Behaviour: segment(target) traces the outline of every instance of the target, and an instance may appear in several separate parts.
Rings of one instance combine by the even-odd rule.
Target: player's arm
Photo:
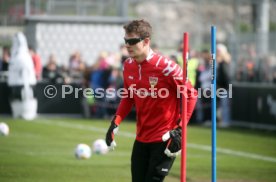
[[[167,76],[168,76],[173,88],[178,92],[181,93],[180,91],[181,85],[184,90],[182,97],[187,97],[187,121],[184,123],[188,124],[189,121],[194,110],[197,99],[197,93],[196,89],[193,88],[189,80],[188,82],[187,80],[186,87],[183,88],[183,71],[181,67],[172,61],[166,59],[165,63],[167,63],[165,68],[162,72]],[[170,157],[173,157],[177,155],[181,152],[181,144],[182,126],[182,122],[179,120],[173,129],[165,133],[162,138],[163,141],[169,141],[165,150],[165,154]]]
[[[182,122],[178,122],[174,128],[174,129],[169,131],[163,135],[162,140],[165,141],[169,140],[166,148],[164,152],[165,152],[166,155],[170,157],[174,157],[180,154],[181,152],[181,146],[182,126]],[[187,101],[187,119],[186,124],[188,124],[196,104],[197,98],[197,94],[196,90],[192,87],[190,82],[189,82],[186,84],[187,88],[187,94],[183,94],[182,97],[184,96],[188,96]]]

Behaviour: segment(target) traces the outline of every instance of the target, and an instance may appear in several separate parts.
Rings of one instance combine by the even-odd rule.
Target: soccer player
[[[172,166],[176,155],[180,153],[181,149],[181,138],[180,103],[180,95],[186,96],[188,101],[187,108],[187,124],[191,116],[195,106],[197,98],[197,92],[188,81],[187,88],[184,89],[182,82],[183,73],[181,68],[175,63],[167,58],[152,51],[150,47],[152,30],[151,24],[144,20],[134,20],[124,25],[125,35],[124,40],[130,57],[125,61],[123,66],[124,88],[128,94],[122,97],[120,103],[106,135],[106,142],[108,146],[114,149],[116,145],[114,137],[122,120],[127,116],[133,106],[135,106],[137,122],[136,138],[133,147],[131,159],[131,164],[132,182],[162,182]],[[169,139],[165,137],[163,136],[169,136]]]

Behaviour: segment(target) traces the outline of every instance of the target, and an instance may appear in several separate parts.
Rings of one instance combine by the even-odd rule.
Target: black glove
[[[182,131],[181,127],[178,127],[174,129],[170,131],[169,131],[162,136],[162,140],[165,141],[169,140],[167,144],[167,146],[164,152],[168,157],[174,157],[180,154],[181,152],[181,137]]]
[[[111,122],[111,124],[106,134],[106,143],[109,148],[109,149],[114,150],[115,146],[116,148],[116,143],[114,139],[114,135],[117,134],[117,133],[119,129],[118,125],[115,124],[115,122],[116,116],[114,116]]]

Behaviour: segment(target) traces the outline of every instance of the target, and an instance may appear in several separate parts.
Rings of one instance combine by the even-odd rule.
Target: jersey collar
[[[151,61],[150,60],[153,56],[154,53],[152,49],[150,49],[149,52],[148,56],[146,58],[147,61]]]

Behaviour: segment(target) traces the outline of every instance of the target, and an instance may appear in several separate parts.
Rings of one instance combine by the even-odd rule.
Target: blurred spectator
[[[69,75],[71,78],[73,82],[81,83],[82,81],[84,72],[86,67],[83,60],[82,60],[80,52],[77,51],[71,55],[69,61],[69,65],[68,72],[69,70]]]
[[[3,50],[2,53],[2,58],[0,60],[0,71],[8,71],[8,69],[10,58],[10,51],[9,47],[5,46],[4,46],[2,50]]]
[[[188,78],[190,81],[193,87],[195,87],[196,83],[197,75],[197,69],[199,65],[199,60],[197,51],[193,50],[190,50],[189,55],[190,56],[187,61],[188,61],[187,64],[187,74]],[[190,122],[198,121],[196,115],[196,108],[195,111],[192,116],[190,120],[192,121]],[[199,98],[198,100],[200,100]]]
[[[239,59],[236,65],[236,69],[235,78],[237,81],[243,81],[243,79],[245,76],[244,67],[243,63],[244,61],[242,58],[240,61]]]
[[[191,83],[194,87],[196,83],[196,74],[199,63],[198,54],[195,50],[191,50],[189,53],[190,56],[188,61],[187,70],[188,77],[191,82]]]
[[[33,61],[34,68],[37,81],[38,80],[42,79],[41,78],[42,72],[42,66],[41,59],[40,55],[36,53],[32,46],[29,46],[29,51],[31,55],[31,57]]]
[[[257,77],[255,69],[255,65],[253,61],[250,60],[246,62],[246,81],[251,82],[253,82],[257,80],[256,76]]]
[[[108,117],[113,115],[113,114],[116,110],[117,106],[119,103],[120,99],[116,93],[116,92],[118,89],[123,87],[123,80],[121,72],[121,70],[117,68],[112,67],[111,73],[108,79],[108,85],[109,83],[107,90],[108,88],[111,93],[112,91],[114,95],[111,95],[110,93],[109,97],[106,98],[107,106],[107,113]],[[111,97],[112,96],[114,97]]]
[[[81,56],[80,52],[77,51],[71,55],[69,61],[69,71],[72,71],[81,72],[85,70],[85,65],[81,57]]]
[[[92,71],[90,75],[90,87],[93,89],[99,88],[103,88],[106,84],[107,86],[107,81],[102,80],[104,79],[103,74],[104,76],[104,70],[107,70],[109,68],[108,64],[106,60],[108,55],[107,54],[106,52],[101,52],[97,61],[93,66],[92,69]]]
[[[229,54],[226,46],[222,44],[218,44],[217,47],[217,89],[222,88],[227,90],[227,95],[224,97],[218,98],[219,100],[219,110],[221,113],[221,121],[219,124],[220,127],[226,127],[230,126],[230,101],[229,96],[230,76],[230,68],[231,58],[230,54]]]
[[[195,88],[200,89],[201,93],[201,97],[198,99],[196,107],[196,121],[199,123],[203,122],[207,124],[211,121],[211,97],[210,99],[211,91],[211,72],[211,68],[210,64],[211,56],[208,50],[203,50],[201,54],[202,61],[199,64],[197,69],[196,78]]]
[[[54,55],[50,55],[48,61],[47,65],[43,68],[43,71],[42,76],[43,74],[43,79],[54,84],[57,83],[64,83],[64,79],[63,77],[61,68],[58,67],[56,59]]]
[[[199,64],[198,54],[197,51],[193,50],[189,50],[189,58],[187,67],[187,71],[188,77],[191,82],[194,87],[196,83],[196,71]],[[183,42],[181,39],[178,44],[176,56],[177,63],[182,67],[183,67]]]
[[[111,60],[108,61],[108,53],[106,52],[101,52],[97,61],[93,66],[92,71],[90,75],[90,87],[95,91],[100,89],[104,89],[104,90],[108,88],[109,84],[108,80],[110,75],[111,71],[109,63],[113,61]],[[94,105],[92,110],[97,118],[102,118],[107,116],[107,112],[106,107],[105,97],[103,96],[99,93],[95,92],[95,100]]]
[[[241,48],[240,52],[240,56],[236,63],[235,68],[235,70],[234,79],[239,82],[261,82],[272,83],[273,81],[273,76],[274,72],[273,68],[275,64],[276,67],[276,59],[275,55],[270,53],[262,56],[258,56],[256,52],[256,46],[253,44],[243,44],[239,47]]]
[[[273,75],[275,71],[274,68],[276,65],[276,57],[275,57],[271,55],[267,55],[263,57],[257,62],[259,63],[258,68],[258,81],[267,82],[273,82]]]

